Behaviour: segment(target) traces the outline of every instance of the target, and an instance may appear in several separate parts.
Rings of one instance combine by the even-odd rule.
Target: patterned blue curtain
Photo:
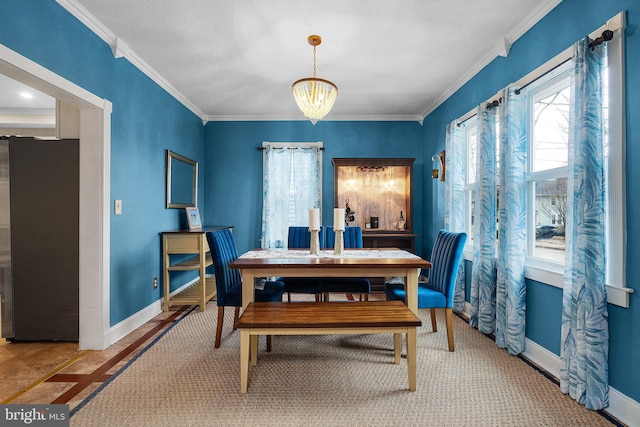
[[[605,284],[605,183],[603,147],[604,135],[602,103],[603,71],[606,55],[606,46],[600,45],[591,50],[588,46],[589,40],[585,38],[574,45],[574,73],[572,77],[572,102],[570,110],[568,202],[567,211],[566,258],[562,314],[560,387],[563,392],[590,409],[598,410],[609,406],[608,385],[608,347],[609,343],[607,298]]]
[[[281,248],[286,247],[289,226],[308,226],[310,208],[321,208],[321,153],[319,144],[301,144],[297,145],[272,143],[265,143],[263,163],[263,205],[261,247],[266,248]]]
[[[510,354],[517,355],[525,350],[525,306],[526,288],[524,278],[524,268],[526,248],[527,179],[527,107],[526,96],[515,94],[515,88],[506,88],[502,94],[502,105],[500,109],[500,144],[499,153],[500,157],[498,243],[496,300],[496,344],[501,348],[506,348]]]
[[[455,120],[446,127],[446,137],[445,148],[446,152],[445,161],[446,178],[445,193],[445,198],[444,225],[446,230],[454,232],[465,232],[465,184],[466,168],[465,155],[464,124],[461,125]],[[465,264],[463,259],[458,270],[457,280],[455,289],[453,310],[457,312],[465,312]]]
[[[477,188],[475,202],[474,246],[473,269],[471,279],[471,302],[470,325],[477,328],[482,333],[488,334],[495,332],[496,264],[496,194],[497,172],[496,161],[497,129],[497,109],[481,105],[477,110],[478,130],[478,139],[476,183]]]

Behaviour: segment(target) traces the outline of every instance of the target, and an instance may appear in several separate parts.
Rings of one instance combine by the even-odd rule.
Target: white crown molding
[[[563,0],[548,0],[539,2],[537,11],[529,15],[527,20],[507,34],[497,43],[494,51],[490,52],[478,61],[475,67],[471,67],[457,82],[444,92],[442,96],[423,111],[420,115],[423,119],[436,109],[470,80],[492,61],[498,56],[507,56],[513,43],[523,35],[559,4]]]
[[[124,57],[133,65],[171,95],[182,104],[205,122],[206,116],[197,106],[190,101],[162,76],[143,60],[120,38],[75,0],[55,0],[60,5],[110,46],[115,59]]]
[[[300,115],[290,116],[292,115],[272,116],[268,116],[262,115],[258,116],[248,115],[246,116],[242,115],[230,116],[224,115],[220,116],[216,115],[208,116],[205,122],[228,121],[309,121],[300,112]],[[372,116],[366,116],[334,116],[320,120],[325,122],[330,121],[393,121],[412,122],[416,121],[422,125],[422,118],[418,116],[408,115],[380,116],[370,115]]]
[[[496,56],[498,56],[507,57],[509,53],[512,43],[505,37],[504,37],[496,43],[495,52]]]

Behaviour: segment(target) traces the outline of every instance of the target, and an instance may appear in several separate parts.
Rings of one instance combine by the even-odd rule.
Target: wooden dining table
[[[276,277],[403,277],[407,294],[406,304],[413,313],[417,314],[418,277],[422,268],[431,268],[431,263],[414,254],[404,250],[393,248],[378,248],[376,249],[345,249],[342,254],[336,255],[332,249],[322,250],[316,255],[310,254],[309,249],[255,249],[245,253],[229,264],[229,268],[240,269],[244,284],[254,284],[255,278]],[[243,286],[242,295],[242,304],[245,309],[249,303],[254,301],[254,286]]]

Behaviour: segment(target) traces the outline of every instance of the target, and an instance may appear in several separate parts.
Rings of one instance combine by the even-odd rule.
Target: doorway
[[[109,224],[110,146],[111,104],[108,100],[102,99],[23,56],[0,44],[0,73],[79,109],[80,159],[79,265],[79,315],[80,319],[79,342],[80,348],[102,350],[112,343],[108,341],[109,315],[109,264],[110,254],[109,241],[110,229]]]

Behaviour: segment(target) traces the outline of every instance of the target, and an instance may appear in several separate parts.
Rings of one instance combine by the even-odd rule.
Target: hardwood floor
[[[71,410],[88,396],[106,380],[140,352],[154,339],[174,322],[190,311],[191,307],[181,307],[169,312],[162,313],[110,347],[102,351],[80,350],[77,342],[14,342],[0,341],[0,404],[68,404]]]
[[[111,376],[143,350],[156,338],[175,322],[196,306],[181,306],[167,312],[163,312],[127,336],[103,351],[79,350],[77,342],[55,342],[11,343],[0,339],[0,404],[68,404],[71,411]],[[332,294],[331,301],[358,299],[358,295],[343,294]],[[292,301],[314,301],[313,295],[294,294]],[[384,294],[370,294],[371,301],[384,299]],[[214,339],[214,329],[211,337]]]

